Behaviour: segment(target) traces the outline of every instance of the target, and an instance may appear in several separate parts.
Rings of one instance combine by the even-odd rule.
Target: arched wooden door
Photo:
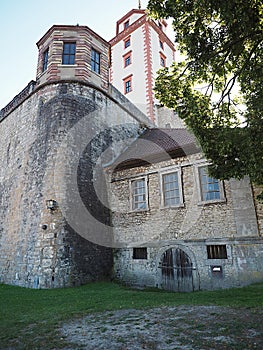
[[[187,254],[183,250],[179,248],[170,248],[163,253],[161,262],[162,278],[162,287],[167,290],[173,291],[184,292],[191,292],[194,290],[193,281],[193,275],[192,264],[191,260]]]

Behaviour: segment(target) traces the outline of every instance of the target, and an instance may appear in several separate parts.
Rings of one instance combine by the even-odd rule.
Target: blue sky
[[[37,51],[36,43],[53,24],[87,25],[105,39],[110,40],[115,34],[117,20],[130,10],[134,8],[138,8],[138,0],[48,0],[42,1],[34,0],[1,0],[0,5],[0,22],[1,40],[0,79],[1,83],[0,94],[0,109],[4,107],[7,103],[25,87],[29,81],[35,79],[38,52]],[[141,0],[142,8],[146,8],[148,0]]]

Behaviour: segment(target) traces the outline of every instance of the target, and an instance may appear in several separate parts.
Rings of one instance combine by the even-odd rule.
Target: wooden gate
[[[161,262],[162,276],[162,287],[167,290],[173,291],[184,292],[192,292],[194,289],[193,284],[193,280],[192,263],[189,257],[184,251],[179,248],[171,248],[166,251],[163,254]]]

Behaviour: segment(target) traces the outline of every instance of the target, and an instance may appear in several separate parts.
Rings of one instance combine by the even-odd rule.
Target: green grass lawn
[[[35,290],[4,285],[0,285],[0,349],[45,349],[61,349],[66,346],[56,329],[60,322],[79,317],[92,312],[134,308],[141,309],[165,306],[188,305],[213,305],[242,308],[263,308],[263,283],[253,285],[243,288],[214,291],[203,291],[191,293],[171,293],[159,290],[134,290],[111,282],[98,282],[79,287],[62,289],[40,290]]]

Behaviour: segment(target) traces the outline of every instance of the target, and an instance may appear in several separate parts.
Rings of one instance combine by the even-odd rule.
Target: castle
[[[260,189],[254,187],[247,178],[222,182],[209,176],[207,172],[208,163],[191,135],[173,112],[158,105],[153,94],[154,79],[157,68],[171,64],[174,58],[174,46],[165,33],[166,22],[147,19],[144,9],[130,11],[117,22],[115,37],[109,43],[87,26],[53,25],[37,43],[39,51],[36,80],[29,83],[0,113],[1,152],[0,191],[0,282],[33,288],[50,288],[72,286],[107,278],[115,278],[130,285],[157,287],[175,291],[189,291],[246,285],[263,279],[262,206],[255,198]]]

